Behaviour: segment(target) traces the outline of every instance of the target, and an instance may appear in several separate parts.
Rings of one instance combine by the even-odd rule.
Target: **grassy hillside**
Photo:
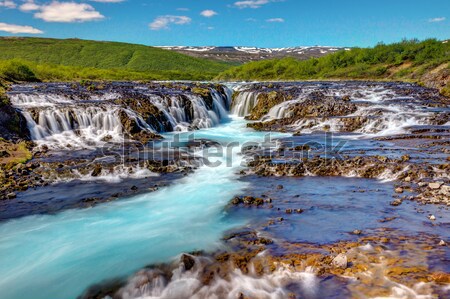
[[[72,74],[76,77],[83,77],[87,74],[93,73],[90,77],[109,79],[131,79],[142,77],[149,79],[209,79],[229,68],[231,64],[192,57],[178,53],[148,46],[124,43],[91,41],[74,39],[20,38],[12,38],[2,37],[0,41],[0,60],[19,59],[27,64],[32,70],[46,76],[42,79],[52,79],[51,73],[57,72],[56,77],[60,76],[70,78]]]
[[[450,59],[450,42],[444,42],[431,39],[423,41],[410,40],[388,45],[380,44],[373,48],[356,48],[346,51],[345,50],[319,58],[315,58],[304,61],[288,58],[253,62],[227,70],[218,76],[217,79],[224,80],[297,80],[320,79],[379,79],[398,80],[427,81],[440,80],[440,86],[434,86],[450,93],[448,82],[450,71],[449,65]]]

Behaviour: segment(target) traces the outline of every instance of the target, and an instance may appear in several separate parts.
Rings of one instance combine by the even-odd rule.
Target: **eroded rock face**
[[[371,133],[381,133],[397,122],[399,128],[411,123],[427,123],[431,125],[442,125],[448,122],[447,112],[438,110],[447,106],[449,101],[436,90],[420,87],[415,85],[398,83],[345,82],[313,83],[305,82],[301,83],[259,83],[242,87],[238,92],[233,101],[233,107],[245,106],[245,109],[238,109],[247,119],[259,121],[248,125],[257,130],[302,132],[321,131]],[[420,110],[426,114],[419,114],[418,107],[428,107]]]

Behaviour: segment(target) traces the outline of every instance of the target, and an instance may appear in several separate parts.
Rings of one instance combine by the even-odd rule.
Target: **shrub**
[[[32,71],[28,65],[18,60],[11,60],[6,62],[3,66],[1,70],[1,72],[5,78],[14,81],[21,81],[34,82],[39,81],[33,71]]]

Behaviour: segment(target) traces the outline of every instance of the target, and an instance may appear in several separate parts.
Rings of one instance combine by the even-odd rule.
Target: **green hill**
[[[421,42],[417,40],[405,40],[401,42],[387,45],[379,44],[372,48],[354,48],[350,50],[344,50],[318,58],[302,61],[291,58],[278,59],[253,62],[231,68],[218,76],[218,80],[296,80],[329,79],[366,79],[399,80],[421,82],[428,86],[438,88],[450,95],[450,88],[449,84],[450,72],[449,64],[450,60],[450,42],[429,39]]]
[[[57,70],[61,73],[68,72],[80,75],[84,72],[91,73],[105,74],[106,79],[117,77],[127,79],[142,76],[146,78],[165,79],[210,79],[231,66],[231,64],[204,59],[191,57],[183,54],[148,46],[114,42],[107,42],[69,39],[28,38],[2,37],[0,41],[0,60],[19,59],[28,63],[30,68],[34,71],[47,71]],[[63,65],[67,68],[57,68]],[[49,75],[48,71],[45,75]]]

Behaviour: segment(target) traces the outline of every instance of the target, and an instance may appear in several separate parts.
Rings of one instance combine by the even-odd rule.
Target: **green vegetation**
[[[22,141],[16,144],[12,143],[0,138],[0,165],[5,169],[10,169],[18,164],[23,164],[27,162],[32,159],[32,154],[30,150],[30,146],[29,142]]]
[[[152,79],[159,80],[209,80],[232,65],[226,63],[197,58],[166,50],[142,45],[112,42],[104,42],[73,39],[21,38],[11,37],[13,38],[2,37],[0,41],[0,75],[15,81],[30,81],[32,72],[35,76],[34,80],[76,80],[83,79],[98,80],[102,79],[109,80],[148,80]]]
[[[218,76],[217,79],[224,80],[297,80],[320,79],[380,79],[421,81],[426,74],[433,74],[433,70],[449,71],[450,51],[450,43],[430,39],[421,42],[417,40],[407,40],[389,45],[379,44],[373,48],[356,48],[349,50],[343,50],[323,57],[300,61],[293,58],[287,58],[253,62],[227,70]]]

